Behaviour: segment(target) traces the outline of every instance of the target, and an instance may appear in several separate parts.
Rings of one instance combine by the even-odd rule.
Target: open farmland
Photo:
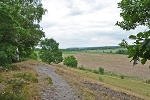
[[[64,57],[69,55],[73,55],[77,58],[78,62],[78,66],[82,66],[82,65],[87,68],[98,69],[99,67],[103,67],[105,70],[118,73],[118,74],[122,74],[130,76],[136,76],[140,77],[144,79],[149,79],[150,77],[150,67],[149,69],[150,62],[148,62],[144,65],[143,65],[139,63],[139,64],[135,66],[134,67],[132,62],[130,62],[131,59],[126,55],[115,54],[101,53],[97,53],[81,52],[73,52],[72,54],[70,53],[66,54],[68,53],[63,54]]]

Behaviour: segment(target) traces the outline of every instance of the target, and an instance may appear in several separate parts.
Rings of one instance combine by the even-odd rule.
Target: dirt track
[[[78,99],[74,94],[69,86],[66,82],[62,77],[55,73],[55,67],[48,65],[40,65],[35,67],[36,69],[39,73],[39,82],[44,80],[41,79],[44,78],[45,75],[52,78],[53,85],[50,87],[49,88],[45,87],[46,88],[42,87],[41,86],[42,92],[41,90],[42,100],[78,100]]]

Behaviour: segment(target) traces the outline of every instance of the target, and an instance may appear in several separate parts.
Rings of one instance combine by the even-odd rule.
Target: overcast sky
[[[47,9],[49,11],[43,17],[41,24],[45,33],[47,38],[54,38],[58,43],[59,41],[59,47],[61,48],[76,47],[85,47],[106,46],[117,46],[119,42],[123,39],[128,40],[128,36],[132,34],[135,34],[140,31],[144,31],[146,29],[142,27],[141,27],[136,30],[126,31],[122,30],[119,26],[115,26],[116,21],[121,21],[122,19],[119,14],[121,9],[117,8],[117,3],[121,1],[122,0],[42,0],[43,7]],[[127,42],[131,43],[131,40]]]

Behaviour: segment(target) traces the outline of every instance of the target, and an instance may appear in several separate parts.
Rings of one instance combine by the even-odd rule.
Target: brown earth
[[[150,61],[146,61],[148,62],[144,65],[142,65],[139,61],[139,64],[138,64],[134,66],[133,67],[133,62],[129,62],[131,61],[131,58],[127,58],[129,57],[127,55],[113,54],[97,53],[77,53],[75,54],[64,54],[63,56],[73,55],[77,58],[78,62],[78,66],[81,66],[82,65],[87,68],[98,69],[99,67],[103,67],[105,70],[115,72],[117,73],[126,75],[131,76],[136,76],[140,77],[144,79],[149,79],[150,77],[150,70],[149,65],[150,67]]]

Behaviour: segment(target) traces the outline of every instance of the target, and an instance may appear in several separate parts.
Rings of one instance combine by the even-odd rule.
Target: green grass
[[[129,79],[123,79],[111,76],[106,75],[102,75],[91,73],[93,72],[88,72],[81,70],[75,69],[70,70],[77,74],[91,79],[105,83],[109,85],[117,87],[117,88],[126,90],[132,93],[135,93],[141,96],[146,98],[150,98],[150,84],[145,83],[141,81],[137,81]]]

